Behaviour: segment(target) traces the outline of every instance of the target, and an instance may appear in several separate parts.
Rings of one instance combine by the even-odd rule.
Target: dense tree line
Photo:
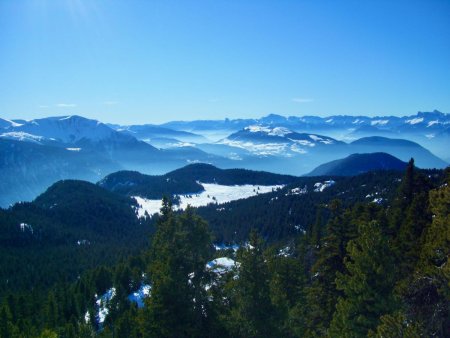
[[[283,241],[269,242],[253,230],[235,254],[232,250],[215,252],[212,246],[212,233],[206,222],[189,208],[183,213],[173,213],[170,201],[165,198],[150,248],[143,254],[129,259],[112,268],[100,267],[85,274],[73,284],[62,283],[48,293],[38,292],[15,294],[4,297],[0,309],[0,337],[36,337],[336,337],[450,337],[450,170],[445,171],[445,178],[439,182],[417,170],[411,161],[395,192],[386,204],[368,202],[344,203],[337,199],[322,205],[316,212],[317,216],[306,229]],[[95,320],[95,299],[113,286],[116,294],[109,305],[109,313],[101,326]],[[138,308],[127,296],[143,283],[150,283],[152,287],[144,307]],[[227,256],[237,261],[233,269],[217,271],[208,267],[207,262],[218,256]]]

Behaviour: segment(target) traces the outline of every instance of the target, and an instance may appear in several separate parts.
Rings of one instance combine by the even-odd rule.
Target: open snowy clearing
[[[283,185],[273,185],[269,186],[255,185],[240,185],[230,186],[215,184],[209,184],[199,183],[204,187],[204,191],[200,193],[191,195],[179,195],[180,204],[174,208],[177,210],[182,210],[186,209],[188,205],[195,207],[205,206],[211,203],[221,204],[236,200],[248,198],[260,194],[271,192],[278,189],[282,189]],[[161,206],[161,200],[146,199],[138,196],[133,196],[139,206],[136,211],[138,218],[150,216],[156,213],[159,213]]]

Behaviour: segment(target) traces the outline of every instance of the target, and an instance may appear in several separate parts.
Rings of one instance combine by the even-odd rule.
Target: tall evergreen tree
[[[312,268],[311,275],[311,286],[307,288],[306,293],[307,304],[306,319],[306,326],[305,335],[309,337],[320,337],[325,335],[330,324],[337,300],[342,292],[336,288],[335,279],[338,272],[342,273],[346,270],[343,261],[346,254],[346,245],[353,235],[350,214],[348,213],[344,214],[340,201],[336,200],[329,205],[332,213],[332,218],[328,223],[325,231],[326,235],[322,239],[316,261]]]
[[[427,225],[431,222],[431,215],[429,212],[429,202],[428,195],[431,188],[430,182],[422,173],[418,172],[414,166],[414,160],[410,159],[406,171],[399,188],[392,212],[392,221],[391,227],[393,230],[393,248],[398,260],[400,276],[407,276],[412,272],[419,258],[420,251]]]
[[[433,215],[432,221],[425,236],[421,252],[421,257],[414,274],[412,274],[405,292],[404,293],[404,298],[406,305],[406,313],[409,319],[422,324],[424,336],[450,336],[450,222],[450,175],[449,175],[446,182],[440,187],[430,192],[430,201],[431,211]],[[446,172],[450,174],[450,169]]]
[[[12,320],[11,312],[6,304],[3,304],[0,308],[0,337],[9,338],[17,337],[18,336],[18,332],[17,328],[13,325]]]
[[[275,308],[272,303],[270,297],[269,274],[268,267],[263,254],[263,242],[256,232],[251,231],[248,247],[239,249],[237,259],[240,263],[238,279],[235,284],[235,293],[232,301],[232,305],[230,323],[231,335],[234,337],[278,337],[275,322]]]
[[[330,328],[329,335],[333,337],[359,337],[366,336],[370,330],[374,329],[378,326],[380,315],[391,313],[395,308],[395,302],[392,291],[395,280],[395,270],[394,261],[387,240],[377,222],[373,221],[360,226],[359,234],[357,238],[349,242],[347,250],[349,256],[344,261],[347,273],[337,273],[336,284],[338,289],[343,292],[343,296],[339,298]]]
[[[206,224],[189,209],[183,217],[174,215],[170,201],[163,199],[162,215],[158,223],[156,232],[152,241],[151,254],[151,260],[149,268],[149,276],[152,286],[151,295],[148,300],[143,319],[143,335],[150,337],[182,337],[201,336],[205,334],[203,305],[207,302],[205,293],[199,289],[204,289],[207,253],[212,246]]]

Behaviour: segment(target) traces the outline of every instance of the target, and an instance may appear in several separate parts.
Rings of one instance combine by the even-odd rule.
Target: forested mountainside
[[[345,158],[332,161],[322,164],[309,173],[308,176],[321,176],[325,175],[340,176],[353,176],[370,171],[381,170],[396,170],[403,171],[406,167],[406,163],[393,156],[386,153],[379,152],[379,153],[352,154]]]
[[[298,178],[294,176],[275,174],[242,169],[220,169],[209,164],[199,163],[186,166],[163,175],[157,176],[145,175],[137,172],[125,171],[116,172],[107,176],[97,183],[98,185],[108,190],[128,196],[138,196],[153,199],[155,198],[162,199],[163,196],[167,196],[198,193],[204,190],[202,183],[212,183],[224,185],[242,185],[246,184],[273,185],[287,184],[296,181]]]
[[[148,221],[137,219],[134,210],[134,201],[103,189],[89,182],[68,180],[56,183],[32,203],[19,203],[6,210],[0,209],[0,296],[10,292],[23,292],[33,290],[47,290],[58,282],[73,282],[82,273],[99,265],[116,263],[120,258],[137,253],[147,245],[152,229]]]
[[[425,172],[417,170],[411,161],[404,174],[397,178],[394,173],[370,173],[343,180],[316,192],[314,197],[329,192],[331,200],[321,202],[321,211],[301,230],[275,241],[265,229],[250,232],[237,247],[213,246],[213,236],[207,222],[190,207],[184,212],[173,213],[169,199],[164,201],[161,216],[155,218],[156,232],[152,237],[150,246],[120,262],[86,271],[70,282],[63,278],[50,290],[45,292],[35,288],[3,294],[0,309],[0,336],[5,337],[23,336],[38,337],[114,337],[315,337],[319,336],[342,337],[446,337],[450,335],[449,311],[450,279],[449,263],[450,171]],[[261,210],[274,209],[280,215],[302,213],[300,208],[287,209],[268,203],[271,199],[286,203],[292,198],[306,197],[295,184],[279,191],[245,200]],[[373,181],[393,186],[380,203],[376,198],[363,196],[371,174]],[[57,195],[51,193],[35,201],[34,207],[50,207]],[[219,206],[211,206],[197,210],[206,216]],[[232,221],[246,223],[241,213],[237,211]],[[344,182],[348,190],[339,196],[334,195]],[[99,193],[115,200],[123,197],[107,192]],[[228,203],[225,208],[234,209],[241,201]],[[248,223],[258,224],[252,215],[246,215]],[[3,217],[12,217],[11,210],[1,212]],[[30,230],[25,224],[20,233]],[[101,188],[90,185],[87,190]],[[216,210],[217,215],[222,215],[223,210]]]

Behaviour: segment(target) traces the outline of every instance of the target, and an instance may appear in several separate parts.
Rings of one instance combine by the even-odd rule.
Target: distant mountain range
[[[78,116],[51,117],[27,121],[0,119],[0,172],[2,179],[0,186],[0,206],[5,207],[17,201],[31,200],[53,183],[62,179],[80,179],[96,182],[111,173],[123,170],[140,172],[144,174],[159,175],[193,163],[208,163],[221,168],[243,168],[298,176],[309,172],[321,164],[357,153],[385,152],[407,162],[412,156],[420,168],[442,168],[448,165],[443,159],[449,158],[447,146],[450,136],[450,115],[435,111],[430,113],[420,113],[407,117],[392,117],[336,116],[325,118],[308,116],[300,117],[287,117],[271,115],[258,119],[245,119],[213,121],[170,122],[163,125],[135,125],[127,126],[111,125]],[[419,144],[425,144],[439,154],[444,154],[440,158]],[[424,142],[417,143],[418,138]]]
[[[390,170],[403,171],[406,167],[408,163],[401,161],[397,158],[388,154],[379,152],[381,153],[357,154],[353,154],[345,158],[325,163],[316,168],[306,176],[355,176],[369,171],[386,170]]]
[[[182,121],[175,121],[164,124],[163,126],[172,129],[204,134],[208,134],[210,130],[215,130],[217,134],[228,135],[251,125],[256,125],[268,127],[284,127],[299,133],[315,133],[324,134],[337,139],[349,141],[368,136],[381,136],[393,138],[405,138],[416,142],[428,148],[446,161],[450,161],[450,154],[444,144],[450,140],[450,115],[435,110],[431,112],[419,112],[414,115],[400,117],[394,116],[377,116],[373,117],[363,116],[334,115],[326,117],[310,116],[292,116],[286,117],[274,114],[258,119],[236,119],[214,120]]]

